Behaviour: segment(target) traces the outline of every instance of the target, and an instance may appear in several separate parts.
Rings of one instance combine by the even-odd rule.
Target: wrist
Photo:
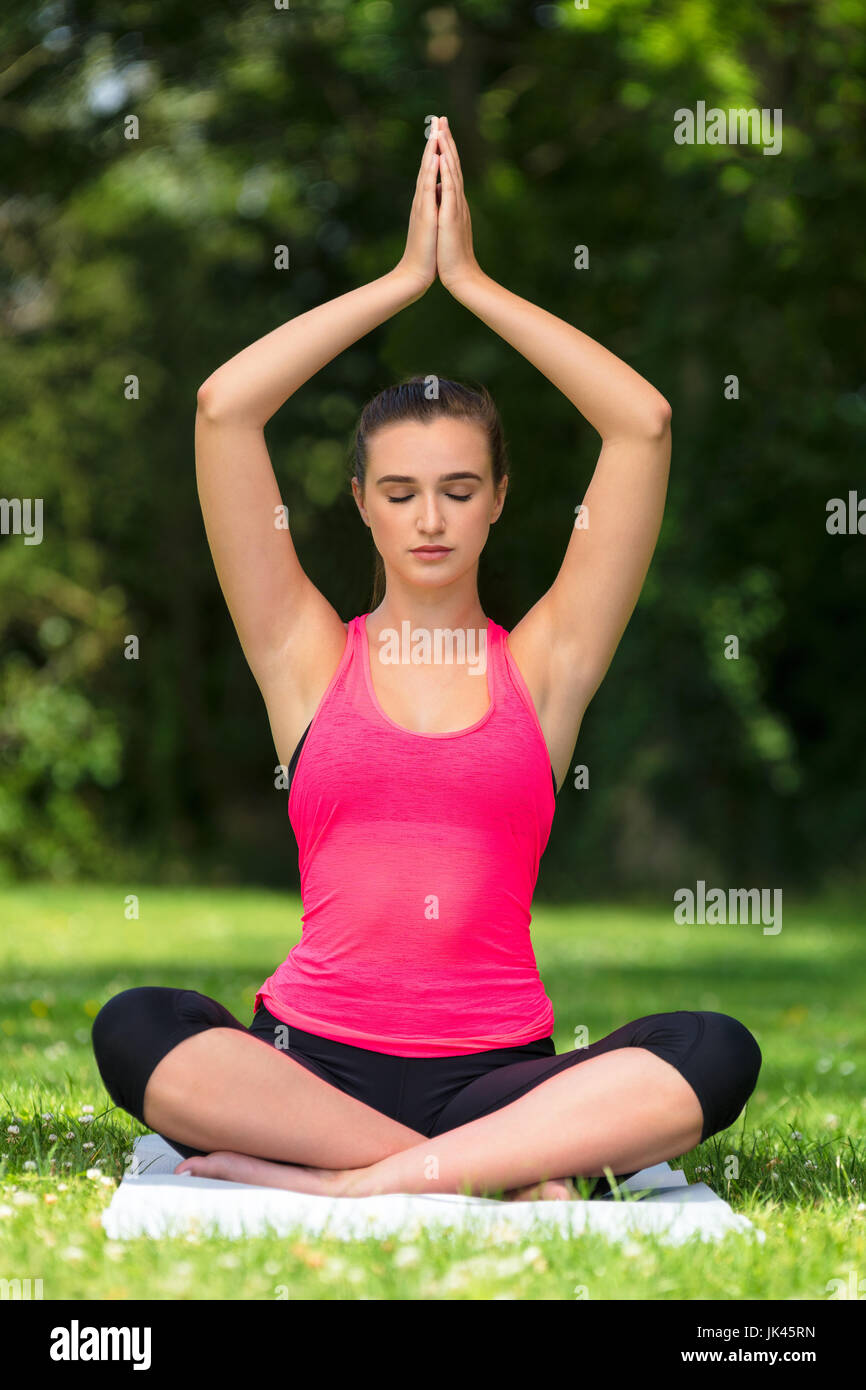
[[[466,270],[443,278],[440,274],[440,279],[443,285],[454,298],[459,300],[475,286],[480,284],[488,278],[477,264]]]
[[[393,279],[402,286],[406,295],[406,302],[411,303],[421,297],[427,290],[432,282],[432,280],[427,279],[419,272],[399,261],[390,274]]]

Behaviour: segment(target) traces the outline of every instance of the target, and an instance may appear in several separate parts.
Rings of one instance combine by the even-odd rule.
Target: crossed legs
[[[384,1158],[364,1169],[339,1172],[336,1181],[341,1195],[364,1196],[387,1192],[462,1192],[475,1195],[542,1182],[562,1173],[599,1177],[607,1166],[614,1172],[636,1171],[691,1150],[700,1141],[704,1115],[694,1090],[674,1066],[642,1047],[625,1047],[591,1058],[542,1082],[522,1096],[494,1112]]]
[[[398,1191],[525,1195],[540,1183],[558,1189],[539,1196],[568,1196],[563,1175],[625,1174],[682,1154],[733,1123],[755,1086],[762,1059],[756,1040],[739,1021],[720,1013],[683,1011],[645,1016],[622,1026],[587,1048],[492,1069],[456,1091],[424,1133],[404,1125],[336,1083],[337,1075],[302,1050],[284,1051],[249,1030],[220,1003],[195,991],[146,986],[120,992],[103,1006],[93,1024],[94,1054],[108,1093],[117,1104],[190,1155],[175,1171],[198,1171],[217,1177],[340,1195]]]
[[[623,1047],[586,1060],[547,1079],[520,1098],[487,1115],[428,1139],[344,1092],[245,1031],[218,1027],[185,1039],[164,1056],[151,1075],[144,1093],[144,1120],[151,1128],[205,1151],[207,1156],[187,1158],[176,1170],[332,1195],[368,1195],[385,1192],[461,1192],[480,1194],[518,1190],[566,1174],[601,1175],[606,1166],[615,1172],[634,1171],[691,1150],[701,1139],[703,1116],[696,1094],[674,1066],[642,1047]]]

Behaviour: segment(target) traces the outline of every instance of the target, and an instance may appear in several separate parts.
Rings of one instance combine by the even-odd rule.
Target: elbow
[[[216,387],[212,378],[208,378],[197,390],[197,418],[205,420],[210,423],[240,425],[258,428],[263,428],[266,421],[244,409],[228,397],[224,388]]]
[[[196,399],[197,414],[211,421],[218,419],[220,412],[216,402],[215,394],[211,377],[198,387]]]
[[[671,406],[664,398],[660,398],[657,408],[650,421],[650,436],[655,439],[662,439],[670,429],[672,410]]]

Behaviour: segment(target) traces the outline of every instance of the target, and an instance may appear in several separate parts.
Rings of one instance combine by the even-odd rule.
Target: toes
[[[182,1175],[187,1174],[195,1176],[212,1176],[215,1166],[213,1160],[215,1155],[195,1156],[184,1160],[173,1170],[175,1175]]]

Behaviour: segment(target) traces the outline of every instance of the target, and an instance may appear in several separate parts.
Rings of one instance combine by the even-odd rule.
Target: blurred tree
[[[582,728],[574,763],[589,766],[591,796],[564,785],[540,884],[562,894],[711,878],[808,884],[862,870],[866,837],[860,728],[865,537],[827,534],[827,501],[861,487],[866,410],[862,332],[866,38],[851,0],[755,6],[698,0],[686,6],[622,0],[586,7],[476,0],[457,6],[328,0],[305,9],[217,3],[7,3],[3,16],[0,372],[11,408],[0,423],[0,497],[44,500],[42,543],[0,534],[0,760],[0,870],[7,875],[144,872],[175,878],[246,876],[281,883],[295,857],[264,711],[221,599],[198,511],[192,450],[196,387],[223,361],[279,323],[386,271],[400,257],[427,114],[447,112],[460,147],[480,263],[493,277],[596,337],[654,383],[673,404],[673,461],[666,522],[640,604]],[[348,441],[362,403],[386,382],[419,370],[485,381],[501,405],[514,465],[509,502],[481,561],[481,598],[488,612],[510,629],[554,579],[601,443],[566,400],[513,350],[438,287],[317,374],[270,422],[266,433],[302,564],[345,618],[370,606],[371,547],[349,492]],[[675,111],[697,105],[782,111],[783,148],[675,143]],[[286,245],[289,270],[275,269],[275,247]]]

